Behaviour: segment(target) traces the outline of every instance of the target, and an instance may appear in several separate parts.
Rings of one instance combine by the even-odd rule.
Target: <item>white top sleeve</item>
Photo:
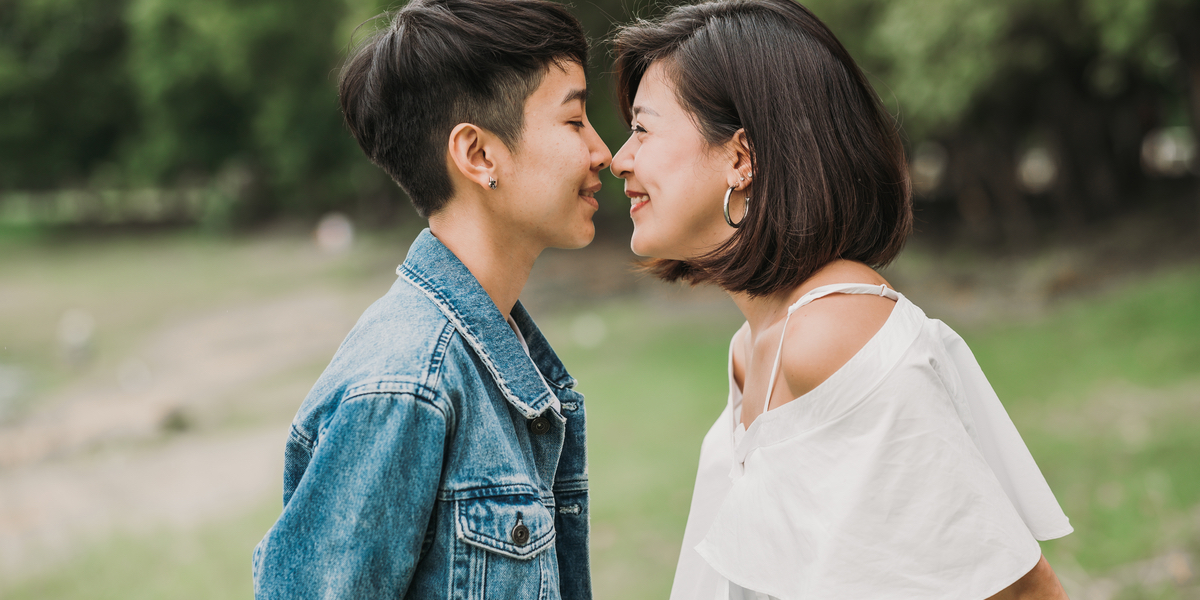
[[[933,321],[952,363],[945,371],[949,383],[954,384],[953,397],[965,423],[971,425],[969,430],[974,441],[1020,516],[1036,539],[1041,540],[1055,539],[1071,533],[1073,529],[1000,401],[964,340],[941,321]]]

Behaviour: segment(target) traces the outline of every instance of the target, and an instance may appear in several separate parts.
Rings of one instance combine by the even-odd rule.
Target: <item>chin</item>
[[[648,236],[644,234],[640,235],[636,227],[631,239],[630,246],[633,253],[638,256],[645,258],[663,258],[656,250],[650,240],[644,239]]]
[[[673,260],[688,260],[682,253],[670,251],[670,249],[656,246],[643,240],[639,240],[635,232],[634,236],[631,239],[630,248],[635,255],[643,258]]]
[[[586,234],[579,237],[574,246],[575,249],[586,247],[593,241],[595,236],[595,232],[594,227],[589,228]]]
[[[580,228],[568,237],[565,237],[552,246],[561,249],[579,249],[588,246],[593,240],[595,236],[595,228],[593,223],[589,220],[585,227]]]

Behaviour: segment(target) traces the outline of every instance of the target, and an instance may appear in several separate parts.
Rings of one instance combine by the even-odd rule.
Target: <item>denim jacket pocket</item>
[[[502,555],[521,560],[531,559],[553,543],[555,537],[554,518],[552,512],[544,506],[536,495],[499,495],[455,500],[455,520],[456,536],[467,543]]]

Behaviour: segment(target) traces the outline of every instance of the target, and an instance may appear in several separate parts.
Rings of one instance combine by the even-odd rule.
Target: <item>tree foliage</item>
[[[4,0],[0,10],[0,191],[70,188],[120,189],[234,184],[241,204],[231,217],[254,220],[283,212],[308,213],[335,207],[381,215],[406,203],[396,187],[363,159],[340,123],[336,100],[336,73],[357,24],[389,7],[378,0],[211,0],[202,3],[170,0]],[[1146,183],[1138,158],[1143,137],[1156,126],[1200,123],[1200,9],[1194,0],[994,0],[812,0],[806,4],[832,28],[872,77],[881,95],[899,117],[911,148],[933,140],[946,149],[948,177],[926,196],[947,199],[965,223],[987,239],[1027,240],[1044,220],[1065,228],[1128,208]],[[664,5],[646,0],[575,0],[574,5],[592,39],[601,43],[618,22],[662,13]],[[615,148],[626,135],[611,103],[608,47],[598,42],[591,67],[596,94],[589,111],[602,135]],[[1036,145],[1059,165],[1054,188],[1032,194],[1014,180],[1019,154]]]
[[[1194,132],[1200,116],[1200,6],[1192,0],[1050,0],[997,0],[986,4],[964,0],[814,0],[809,6],[832,26],[876,80],[881,96],[894,107],[913,149],[928,141],[939,142],[948,158],[946,178],[937,189],[926,191],[925,198],[952,200],[969,233],[977,239],[1026,243],[1047,227],[1072,230],[1094,220],[1135,208],[1148,184],[1141,162],[1142,142],[1151,131],[1168,125],[1190,125]],[[1029,191],[1017,179],[1018,161],[1033,148],[1054,165],[1056,175],[1047,189]]]

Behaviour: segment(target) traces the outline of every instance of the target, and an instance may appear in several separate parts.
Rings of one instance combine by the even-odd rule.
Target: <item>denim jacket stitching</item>
[[[555,506],[541,505],[548,512],[549,527],[538,537],[531,536],[524,545],[519,545],[493,537],[478,529],[464,512],[464,506],[472,502],[486,501],[487,497],[454,501],[451,508],[454,512],[455,534],[456,539],[489,552],[499,553],[520,560],[531,560],[553,545],[558,536],[554,523]],[[526,518],[530,516],[527,511]]]
[[[553,482],[552,489],[554,494],[563,493],[568,493],[584,491],[588,491],[589,487],[589,482],[587,478],[560,480]]]
[[[314,442],[297,424],[293,423],[290,427],[289,434],[295,438],[306,451],[311,459]]]
[[[510,404],[518,408],[526,417],[531,419],[541,414],[549,404],[549,391],[535,398],[532,404],[525,402],[513,392],[488,351],[472,330],[461,317],[453,303],[444,298],[435,285],[405,263],[398,268],[398,274],[428,297],[455,327],[466,342],[470,345],[493,378],[502,394]]]
[[[402,264],[398,270],[399,274],[429,298],[434,304],[447,318],[460,333],[465,341],[472,347],[496,382],[501,392],[509,402],[517,406],[530,418],[539,413],[530,413],[531,408],[511,391],[505,379],[495,364],[490,355],[465,322],[451,303],[440,294],[435,285],[411,268],[406,264]]]
[[[448,354],[448,347],[456,331],[452,324],[447,323],[434,346],[427,368],[417,382],[405,377],[388,376],[369,379],[358,383],[348,388],[343,396],[343,402],[365,395],[380,394],[410,394],[416,398],[437,408],[447,423],[447,441],[456,429],[456,412],[452,402],[437,388],[445,358]]]
[[[449,352],[449,346],[456,330],[451,322],[448,321],[445,325],[436,342],[434,348],[422,377],[423,384],[432,389],[437,389],[441,376],[441,370],[445,359]]]
[[[464,500],[498,496],[521,495],[540,496],[536,486],[518,483],[476,487],[458,490],[442,489],[438,490],[438,499],[445,502],[460,500]]]

